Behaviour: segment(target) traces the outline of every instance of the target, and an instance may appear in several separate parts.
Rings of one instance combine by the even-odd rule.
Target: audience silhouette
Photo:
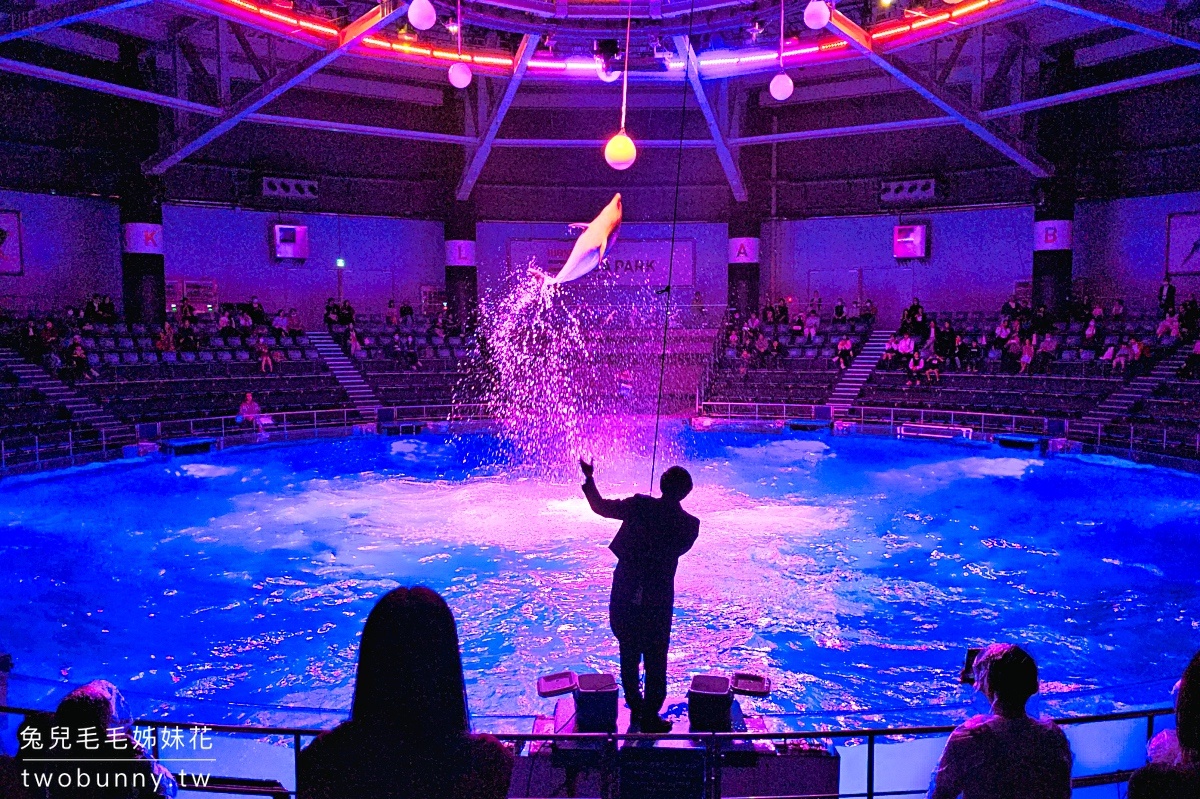
[[[1066,736],[1054,722],[1033,719],[1026,712],[1026,703],[1039,689],[1037,665],[1029,654],[1014,644],[994,644],[983,649],[975,660],[973,671],[976,687],[991,703],[991,713],[973,717],[959,726],[950,736],[934,774],[929,799],[1056,799],[1070,797],[1072,754]]]
[[[1135,772],[1129,782],[1128,799],[1200,799],[1200,651],[1191,660],[1180,683],[1176,704],[1176,722],[1175,739],[1178,747],[1161,761],[1154,761]]]
[[[507,796],[513,764],[512,754],[495,737],[471,734],[458,634],[454,617],[442,597],[431,589],[419,587],[395,589],[384,596],[371,611],[362,634],[350,721],[316,738],[298,757],[298,797],[302,799],[496,799]]]

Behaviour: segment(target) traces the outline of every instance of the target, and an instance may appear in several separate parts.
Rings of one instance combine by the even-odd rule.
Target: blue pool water
[[[375,599],[395,585],[423,582],[445,593],[459,620],[472,709],[478,717],[546,712],[533,687],[538,674],[564,669],[615,671],[616,653],[606,614],[614,523],[591,515],[574,481],[522,476],[491,465],[497,445],[486,436],[394,438],[375,437],[239,448],[207,456],[133,461],[0,482],[0,646],[17,663],[9,702],[52,705],[64,684],[103,676],[124,688],[138,714],[230,722],[333,724],[350,704],[358,633]],[[774,679],[775,694],[752,704],[787,726],[954,721],[969,711],[973,695],[956,680],[966,647],[1003,639],[1026,644],[1042,664],[1043,711],[1066,714],[1163,703],[1200,637],[1200,477],[1108,459],[1033,456],[994,449],[856,437],[821,438],[679,429],[670,434],[671,459],[686,462],[698,484],[685,506],[702,519],[701,540],[680,564],[671,666],[671,693],[681,696],[691,675],[703,671],[759,670]],[[644,489],[650,465],[641,454],[596,465],[600,489],[613,496]],[[526,720],[478,719],[484,729],[527,729]]]

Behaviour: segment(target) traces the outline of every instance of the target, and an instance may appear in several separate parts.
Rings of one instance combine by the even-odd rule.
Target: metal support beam
[[[962,106],[958,101],[938,88],[927,86],[911,74],[902,61],[895,57],[883,54],[874,50],[869,36],[862,28],[835,9],[831,9],[830,27],[854,49],[866,56],[870,61],[916,92],[945,113],[955,118],[958,122],[983,141],[1036,177],[1045,178],[1053,175],[1053,166],[1035,153],[1023,143],[1005,133],[994,130],[973,110]]]
[[[957,64],[959,58],[966,45],[971,37],[970,31],[961,33],[956,39],[955,43],[944,65],[935,79],[935,83],[939,86],[944,86],[953,72]]]
[[[1107,0],[1041,0],[1042,5],[1129,30],[1172,44],[1200,51],[1200,36],[1188,33],[1182,29],[1173,29],[1169,19],[1139,11],[1132,7]]]
[[[270,72],[255,52],[242,26],[236,23],[227,21],[230,30],[237,41],[247,61],[254,70],[261,82],[265,82],[270,76]]]
[[[747,202],[748,196],[735,155],[731,149],[706,93],[698,71],[698,64],[695,53],[687,36],[682,35],[673,37],[677,52],[685,60],[687,77],[712,137],[718,159],[729,183],[734,199],[738,202]]]
[[[146,174],[160,175],[189,156],[213,141],[293,87],[302,83],[338,58],[363,38],[401,14],[402,5],[397,0],[387,0],[351,23],[339,33],[338,42],[326,50],[312,54],[291,70],[277,74],[244,96],[218,120],[203,123],[167,144],[141,166]]]
[[[231,91],[232,75],[229,42],[229,34],[225,20],[219,17],[215,19],[216,25],[216,76],[217,104],[223,108],[227,108],[231,103]]]
[[[514,61],[513,72],[480,138],[476,142],[456,191],[456,199],[463,202],[469,199],[475,184],[479,178],[485,165],[505,116],[522,82],[541,35],[535,33],[524,35],[517,49]],[[481,85],[478,102],[481,111],[486,102],[486,93]]]
[[[114,11],[131,8],[145,4],[151,0],[70,0],[36,8],[27,13],[23,27],[0,31],[0,43],[46,32],[64,26],[88,21]]]

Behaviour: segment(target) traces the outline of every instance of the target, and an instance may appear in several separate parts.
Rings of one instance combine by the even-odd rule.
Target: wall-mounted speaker
[[[264,176],[261,181],[261,196],[301,200],[315,200],[319,198],[319,183],[314,180],[309,180]]]
[[[936,198],[936,181],[931,178],[920,178],[911,180],[882,181],[879,198],[882,205],[901,205],[933,202]]]
[[[279,260],[290,259],[305,259],[309,257],[309,243],[307,226],[277,224],[273,226],[273,233],[274,257]]]

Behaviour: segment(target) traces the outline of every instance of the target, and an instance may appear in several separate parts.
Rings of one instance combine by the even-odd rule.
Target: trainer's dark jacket
[[[582,489],[593,511],[603,517],[622,520],[622,525],[609,547],[619,560],[614,572],[610,604],[610,618],[613,631],[619,640],[632,640],[643,637],[655,638],[670,636],[674,596],[674,580],[679,558],[691,548],[698,538],[699,520],[681,509],[679,504],[640,494],[620,500],[609,500],[601,497],[593,479],[588,478]]]

